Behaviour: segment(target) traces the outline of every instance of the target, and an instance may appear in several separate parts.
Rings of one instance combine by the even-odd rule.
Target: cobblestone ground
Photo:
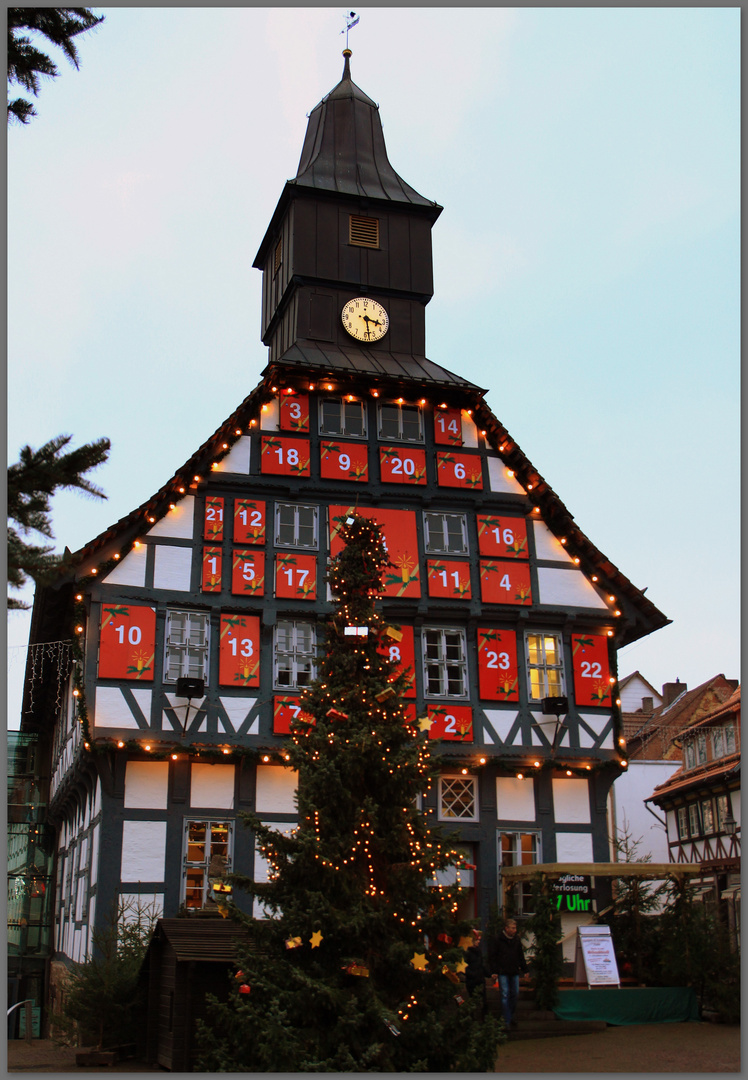
[[[740,1026],[703,1023],[671,1023],[609,1027],[598,1033],[543,1039],[508,1042],[500,1049],[495,1071],[507,1073],[646,1073],[673,1072],[685,1074],[698,1073],[741,1072]]]

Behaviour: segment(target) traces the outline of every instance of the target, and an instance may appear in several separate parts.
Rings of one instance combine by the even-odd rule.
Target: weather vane
[[[339,33],[346,33],[346,51],[348,48],[348,32],[359,23],[360,17],[354,11],[346,12],[345,18],[346,20],[346,28]]]

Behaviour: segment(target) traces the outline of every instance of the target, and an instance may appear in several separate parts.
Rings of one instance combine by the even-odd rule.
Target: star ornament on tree
[[[430,731],[433,721],[427,716],[423,716],[417,721],[420,732]]]
[[[323,935],[319,931],[315,931],[310,939],[311,948],[317,948],[320,944],[323,939]]]
[[[426,970],[427,964],[426,954],[415,952],[410,962],[413,967],[417,970]]]

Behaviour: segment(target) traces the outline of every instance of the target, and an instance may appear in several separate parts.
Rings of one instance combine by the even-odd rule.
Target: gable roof
[[[653,685],[637,670],[619,680],[619,689],[622,691],[627,688],[629,684],[634,682],[637,678],[647,688],[652,692],[653,697],[658,698],[662,697],[661,693],[655,689]]]
[[[720,759],[702,764],[688,770],[684,767],[675,772],[668,780],[656,787],[652,795],[647,798],[645,802],[653,801],[661,806],[661,800],[673,795],[683,793],[694,788],[698,788],[716,780],[727,781],[735,776],[739,776],[740,762],[740,754],[736,753]]]
[[[643,719],[640,727],[629,736],[629,742],[638,737],[643,741],[666,728],[670,734],[671,739],[681,732],[697,719],[702,718],[694,716],[704,704],[704,699],[710,694],[716,696],[720,705],[733,693],[734,682],[726,679],[722,673],[689,690],[684,686],[683,692],[667,705],[661,705]]]

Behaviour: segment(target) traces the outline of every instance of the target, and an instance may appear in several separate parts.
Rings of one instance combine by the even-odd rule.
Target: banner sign
[[[577,937],[575,971],[575,982],[580,983],[587,982],[588,987],[613,986],[620,987],[620,979],[611,935],[610,927],[601,925],[577,926]]]
[[[557,909],[562,912],[591,912],[594,895],[590,876],[566,874],[553,883],[552,887],[556,896]]]

